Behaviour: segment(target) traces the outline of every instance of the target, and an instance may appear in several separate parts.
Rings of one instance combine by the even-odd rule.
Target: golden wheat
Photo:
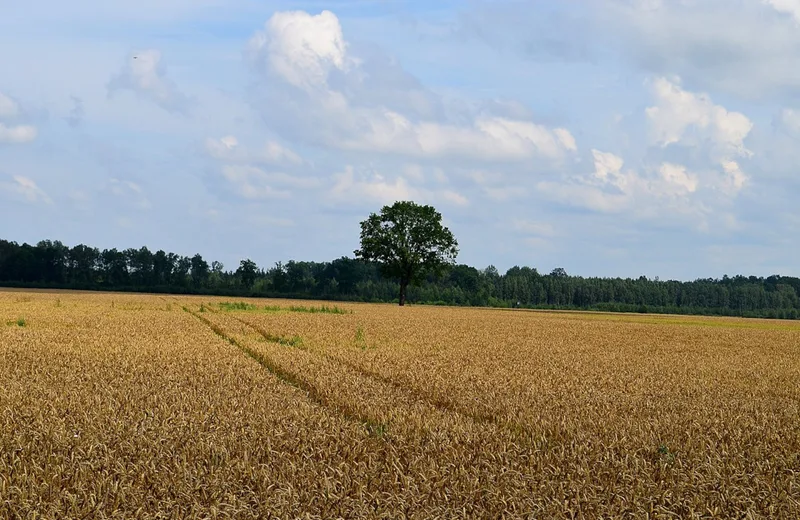
[[[766,320],[592,314],[338,304],[344,314],[295,312],[308,302],[246,300],[261,309],[220,305],[222,298],[9,291],[0,296],[0,518],[800,518],[800,326]]]

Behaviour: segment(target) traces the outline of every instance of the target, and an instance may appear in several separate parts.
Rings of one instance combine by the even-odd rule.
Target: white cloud
[[[72,188],[65,194],[71,203],[72,207],[78,210],[86,212],[90,211],[91,207],[92,197],[87,193],[88,192]]]
[[[480,188],[483,193],[491,200],[498,202],[508,201],[512,199],[523,197],[527,194],[527,189],[523,186],[510,184],[503,175],[496,171],[474,170],[467,174]]]
[[[320,179],[298,174],[291,174],[281,171],[268,171],[256,165],[260,164],[294,166],[303,164],[302,159],[291,150],[273,141],[269,141],[260,148],[250,149],[241,145],[235,136],[230,135],[217,139],[208,138],[205,142],[206,151],[211,157],[223,162],[221,169],[222,176],[237,195],[243,198],[252,200],[267,199],[288,199],[292,193],[286,189],[280,189],[275,186],[303,189],[312,189],[323,185]]]
[[[613,154],[596,150],[592,150],[594,160],[595,168],[594,176],[601,180],[605,181],[610,180],[611,177],[617,177],[624,163],[623,159]]]
[[[206,150],[210,156],[216,159],[233,162],[256,163],[284,163],[299,164],[303,162],[300,156],[291,150],[274,141],[267,141],[263,147],[253,150],[243,147],[235,136],[229,135],[219,139],[207,138],[205,142]]]
[[[383,204],[391,204],[400,200],[413,200],[421,198],[421,193],[416,189],[410,186],[403,177],[396,178],[394,182],[387,182],[381,174],[374,174],[369,178],[356,178],[353,166],[347,166],[343,172],[334,176],[335,183],[331,191],[331,196],[336,199],[351,202],[360,202],[364,198]]]
[[[267,22],[264,31],[257,32],[249,41],[249,49],[254,57],[259,58],[262,50],[266,50],[266,58],[270,67],[286,81],[294,86],[309,90],[325,86],[331,68],[343,69],[347,66],[346,45],[338,19],[332,12],[326,10],[317,15],[311,15],[302,11],[277,12]]]
[[[554,200],[562,204],[589,209],[595,211],[606,213],[618,213],[625,210],[629,199],[625,194],[605,192],[595,186],[581,182],[562,182],[542,181],[537,184],[537,189]]]
[[[257,156],[262,157],[268,161],[277,162],[282,162],[284,161],[297,164],[301,163],[302,159],[297,154],[285,147],[273,141],[268,141],[262,150],[257,151]]]
[[[246,218],[249,223],[257,227],[271,228],[278,227],[286,228],[295,226],[295,222],[293,220],[285,218],[262,215],[249,214]]]
[[[552,132],[556,138],[557,143],[561,145],[565,149],[573,152],[577,151],[577,145],[573,135],[567,130],[563,128],[557,128]]]
[[[744,145],[744,140],[753,128],[753,123],[743,114],[736,112],[730,112],[720,105],[715,105],[707,94],[695,94],[682,89],[679,81],[670,81],[665,78],[657,78],[653,83],[653,91],[656,98],[656,105],[648,107],[645,111],[650,127],[653,142],[664,147],[674,143],[687,142],[694,144],[707,140],[711,141],[719,158],[733,154],[747,156],[753,155]],[[687,135],[690,130],[694,130],[696,137]]]
[[[464,196],[454,191],[450,190],[446,190],[442,192],[442,199],[454,205],[461,206],[465,206],[469,205],[469,200]]]
[[[541,237],[551,237],[555,235],[554,227],[549,222],[541,222],[522,219],[516,219],[513,224],[514,229],[522,233],[529,235],[533,235]]]
[[[67,195],[72,201],[83,204],[88,203],[90,199],[89,195],[85,192],[80,190],[72,189]]]
[[[739,165],[736,161],[728,160],[724,160],[722,164],[725,176],[722,182],[722,187],[728,194],[734,194],[742,189],[748,178],[742,171]]]
[[[126,217],[118,217],[114,219],[115,225],[121,228],[129,230],[135,228],[133,219]]]
[[[800,111],[788,108],[784,108],[781,112],[779,120],[782,126],[791,134],[796,136],[800,136]]]
[[[166,22],[179,22],[185,20],[198,20],[199,15],[204,20],[217,20],[222,12],[228,13],[233,7],[243,5],[236,0],[120,0],[110,4],[99,3],[94,0],[74,0],[67,5],[57,2],[46,3],[47,9],[40,9],[42,4],[20,4],[8,15],[10,19],[30,17],[38,12],[42,21],[53,24],[88,23],[99,25],[139,23],[162,24]]]
[[[415,181],[420,182],[424,182],[424,175],[422,167],[416,164],[409,164],[404,168],[404,172],[407,177]]]
[[[296,135],[334,148],[356,151],[399,154],[419,158],[459,158],[483,160],[526,160],[534,158],[559,159],[578,149],[573,135],[565,128],[551,129],[531,121],[483,114],[477,115],[468,123],[455,123],[415,117],[413,103],[405,105],[403,110],[378,103],[363,103],[359,95],[353,94],[367,81],[373,81],[371,71],[364,69],[363,60],[350,55],[337,16],[327,11],[314,16],[298,11],[275,13],[263,29],[250,39],[248,50],[251,60],[266,76],[264,90],[272,95],[262,110],[272,113],[282,110],[283,119],[291,120]],[[289,88],[280,88],[280,82]]]
[[[690,83],[704,89],[728,93],[754,100],[772,100],[787,97],[794,98],[800,90],[800,35],[798,31],[798,2],[794,0],[703,0],[650,2],[623,0],[609,0],[595,4],[590,23],[593,30],[580,33],[565,30],[565,35],[586,41],[584,35],[609,42],[636,67],[655,74],[677,74]]]
[[[25,143],[30,142],[36,139],[38,133],[36,127],[29,125],[8,126],[0,121],[0,143]],[[0,119],[7,119],[16,118],[20,113],[18,104],[11,98],[0,92]]]
[[[669,163],[663,163],[659,169],[660,176],[670,185],[672,185],[683,191],[691,193],[697,191],[698,181],[697,176],[688,172],[685,166]]]
[[[7,126],[0,122],[0,143],[4,142],[11,143],[25,143],[33,141],[37,136],[37,129],[33,126],[29,125]]]
[[[677,143],[692,146],[700,150],[707,151],[709,159],[723,171],[724,175],[709,175],[704,183],[721,189],[731,196],[741,190],[747,178],[734,158],[739,157],[750,158],[755,154],[745,147],[745,140],[755,125],[742,113],[729,111],[723,106],[714,104],[708,94],[696,94],[682,89],[679,80],[671,81],[658,77],[653,83],[653,92],[656,98],[656,105],[647,108],[645,112],[650,128],[652,141],[662,147]],[[661,177],[673,187],[678,187],[689,192],[696,191],[700,182],[696,176],[689,175],[683,166],[666,163],[660,169]],[[792,119],[792,113],[784,112],[784,118]]]
[[[218,159],[225,159],[230,160],[241,155],[238,141],[235,136],[226,136],[219,139],[207,138],[205,142],[205,146],[206,150],[211,157]]]
[[[708,228],[709,201],[720,202],[711,195],[719,187],[727,197],[734,195],[741,186],[741,178],[733,172],[722,175],[717,171],[690,172],[685,165],[665,162],[654,168],[645,168],[641,173],[633,169],[623,170],[624,162],[622,158],[611,153],[593,150],[594,172],[567,178],[560,182],[548,181],[538,182],[537,188],[552,199],[563,204],[584,208],[603,213],[615,214],[624,213],[644,219],[681,217],[699,229]],[[705,195],[699,194],[702,187]]]
[[[107,190],[121,200],[135,208],[141,210],[149,210],[152,206],[141,186],[131,181],[111,178],[107,186]]]
[[[366,130],[348,139],[337,140],[336,146],[349,150],[397,153],[420,158],[436,158],[457,157],[492,161],[521,160],[543,157],[554,159],[561,158],[567,151],[577,151],[574,139],[566,129],[550,130],[538,124],[495,117],[477,118],[470,127],[430,122],[414,123],[400,114],[388,111],[366,113],[362,112],[368,126]]]
[[[305,189],[309,189],[321,187],[323,183],[322,183],[321,179],[314,177],[307,177],[288,174],[284,172],[264,172],[264,179],[270,182],[296,188]]]
[[[300,189],[307,190],[321,187],[323,183],[321,179],[309,176],[296,167],[306,164],[299,155],[277,142],[269,141],[257,148],[250,148],[242,145],[237,137],[230,135],[220,138],[206,138],[205,149],[209,156],[221,162],[221,175],[231,190],[239,197],[250,200],[289,199],[292,195],[291,189]],[[262,168],[258,165],[289,167],[289,172]]]
[[[139,96],[155,103],[167,111],[187,114],[191,102],[187,96],[180,92],[174,82],[167,77],[167,69],[163,63],[160,51],[153,48],[136,52],[127,57],[120,72],[112,77],[107,86],[109,97],[120,90],[129,90],[134,92]]]
[[[238,195],[246,199],[254,200],[263,199],[281,199],[290,197],[291,193],[286,190],[280,190],[273,187],[276,182],[281,180],[285,183],[288,177],[281,174],[270,174],[258,168],[244,165],[225,165],[222,169],[222,174]]]
[[[473,180],[477,185],[484,186],[494,184],[503,183],[504,179],[503,175],[496,171],[482,170],[473,170],[466,175]]]
[[[84,104],[82,99],[72,95],[73,107],[69,114],[65,119],[71,127],[75,128],[81,124],[83,120],[85,113],[84,108]]]
[[[52,199],[30,178],[18,175],[14,175],[11,182],[4,182],[0,183],[0,191],[8,193],[17,198],[30,203],[37,203],[52,204]]]
[[[142,191],[140,186],[130,181],[121,181],[117,179],[112,179],[111,189],[112,193],[119,195],[123,194],[126,188],[131,191],[141,195]]]
[[[488,198],[494,201],[501,202],[508,201],[512,199],[524,197],[529,192],[526,188],[518,186],[509,186],[505,187],[483,187],[482,189]]]
[[[501,118],[481,118],[476,120],[472,128],[468,128],[428,123],[424,123],[411,128],[422,155],[433,156],[459,155],[468,157],[472,156],[492,160],[515,159],[525,159],[540,156],[555,158],[561,157],[565,151],[577,151],[574,137],[565,129],[558,128],[552,131],[543,126],[529,122],[512,120]],[[406,153],[413,153],[412,149]]]
[[[1,92],[0,93],[0,118],[10,118],[15,117],[19,114],[19,109],[17,103],[13,100]]]
[[[440,168],[436,167],[438,168],[434,168],[433,172],[433,176],[436,181],[441,184],[444,184],[448,182],[448,178],[444,171]]]
[[[625,173],[621,172],[624,164],[624,160],[614,154],[593,149],[592,152],[595,170],[592,176],[594,185],[609,185],[617,188],[623,193],[629,194],[635,189],[639,179],[632,171]]]
[[[540,237],[527,237],[522,240],[523,243],[531,248],[535,248],[540,251],[547,250],[554,250],[554,245],[550,240]]]
[[[343,172],[334,175],[334,183],[329,195],[330,200],[342,203],[359,205],[363,203],[390,204],[402,200],[412,200],[422,203],[442,203],[452,206],[464,207],[469,205],[469,199],[463,195],[451,189],[433,190],[422,189],[411,185],[407,179],[402,176],[398,176],[393,180],[389,180],[383,175],[374,171],[367,174],[357,175],[354,168],[348,165]]]
[[[788,14],[794,17],[796,21],[800,22],[800,0],[761,0],[766,4],[772,6],[776,11]]]

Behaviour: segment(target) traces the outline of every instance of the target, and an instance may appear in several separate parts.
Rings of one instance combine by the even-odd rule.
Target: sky
[[[569,274],[690,280],[724,275],[799,275],[800,181],[800,0],[438,0],[335,0],[325,1],[274,0],[0,1],[0,238],[33,244],[44,238],[105,248],[148,247],[220,261],[230,270],[246,257],[266,268],[288,259],[323,261],[351,255],[359,245],[360,221],[399,199],[434,205],[459,242],[458,262],[477,267],[527,265],[545,273],[562,266]]]

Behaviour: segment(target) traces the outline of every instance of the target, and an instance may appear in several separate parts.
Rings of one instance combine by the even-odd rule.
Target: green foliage
[[[383,438],[388,431],[388,427],[385,423],[372,421],[366,421],[365,426],[369,435],[378,438]]]
[[[359,325],[356,332],[355,337],[355,342],[356,346],[362,350],[365,350],[369,348],[366,341],[364,330],[363,326]]]
[[[210,276],[210,265],[204,260],[200,254],[196,254],[191,260],[190,274],[193,284],[200,286],[205,285]]]
[[[25,319],[21,317],[15,321],[11,321],[7,322],[7,326],[12,326],[25,327],[27,323]]]
[[[493,296],[488,296],[487,306],[491,307],[502,308],[506,308],[510,307],[510,303],[508,301],[497,298]]]
[[[664,463],[669,464],[674,462],[676,457],[675,453],[671,452],[669,448],[665,445],[660,445],[657,451],[657,454],[659,461]]]
[[[320,313],[344,315],[353,313],[351,311],[334,306],[323,305],[319,306],[300,306],[292,305],[287,308],[283,308],[277,305],[267,305],[261,306],[245,302],[223,302],[218,304],[220,310],[225,311],[263,312],[280,312],[282,311],[308,313],[315,314]]]
[[[218,305],[221,310],[226,311],[255,311],[260,309],[257,305],[244,302],[222,302],[218,304]]]
[[[240,267],[237,269],[236,274],[238,276],[243,287],[248,288],[252,288],[255,283],[258,273],[257,267],[256,263],[249,259],[245,259],[240,261]]]
[[[420,283],[426,274],[432,273],[441,275],[447,267],[453,265],[458,252],[458,243],[450,230],[442,225],[442,216],[434,207],[427,205],[419,205],[410,201],[399,201],[391,206],[384,206],[379,214],[372,213],[365,221],[361,222],[361,248],[353,252],[357,258],[369,262],[378,263],[384,276],[400,279],[400,288],[399,305],[404,305],[406,298],[406,287],[411,283]]]
[[[438,272],[420,270],[413,280],[386,274],[386,266],[375,260],[367,261],[344,257],[327,262],[288,261],[266,270],[247,260],[229,272],[218,262],[207,262],[197,255],[191,258],[163,251],[152,252],[145,247],[120,251],[116,249],[99,250],[85,245],[67,247],[57,241],[44,240],[34,245],[16,243],[0,239],[0,285],[8,287],[130,291],[157,293],[214,295],[238,299],[256,297],[385,303],[393,301],[407,303],[426,303],[466,306],[512,307],[526,309],[569,309],[634,313],[647,309],[648,314],[714,315],[795,320],[800,317],[800,277],[774,275],[763,277],[741,275],[684,281],[638,278],[603,278],[568,275],[565,269],[557,268],[545,275],[528,266],[514,266],[501,274],[493,265],[481,270],[467,265],[451,265],[452,259]],[[377,216],[379,232],[405,238],[393,223],[380,221],[383,216]],[[290,308],[260,307],[257,312],[289,312]],[[20,306],[32,301],[29,296],[21,294],[13,299]],[[134,310],[130,305],[112,303],[111,308]],[[204,310],[216,309],[216,304],[206,304]]]
[[[262,331],[261,334],[264,339],[271,342],[302,349],[305,349],[304,341],[299,335],[295,335],[289,338],[289,337],[280,336],[268,333]]]
[[[323,305],[318,307],[290,306],[288,311],[295,312],[310,313],[314,314],[317,313],[340,314],[352,314],[352,311],[342,309],[336,306],[331,306]]]

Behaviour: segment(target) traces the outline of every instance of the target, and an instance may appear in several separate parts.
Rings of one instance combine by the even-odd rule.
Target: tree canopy
[[[444,268],[453,265],[458,252],[458,244],[451,231],[442,225],[442,215],[431,205],[419,205],[411,201],[399,201],[391,206],[384,206],[379,214],[373,213],[361,223],[361,248],[354,252],[357,259],[379,263],[383,275],[399,279],[399,306],[405,305],[408,284],[421,282],[424,276],[430,273],[441,274]]]
[[[81,244],[69,247],[58,241],[44,240],[32,245],[0,240],[0,285],[16,287],[78,289],[206,294],[215,295],[298,298],[398,303],[399,280],[384,277],[377,263],[345,257],[323,262],[287,260],[268,268],[259,267],[252,260],[228,270],[218,261],[207,262],[197,255],[191,257],[161,250],[153,252],[146,247],[104,250]],[[719,315],[794,319],[800,316],[800,277],[774,275],[765,277],[736,275],[686,281],[650,279],[643,276],[624,278],[575,277],[559,267],[542,274],[535,267],[513,266],[502,273],[492,266],[482,269],[460,264],[445,268],[445,273],[427,273],[421,283],[408,286],[407,303],[506,307],[515,306],[554,309],[586,309],[608,311]]]

